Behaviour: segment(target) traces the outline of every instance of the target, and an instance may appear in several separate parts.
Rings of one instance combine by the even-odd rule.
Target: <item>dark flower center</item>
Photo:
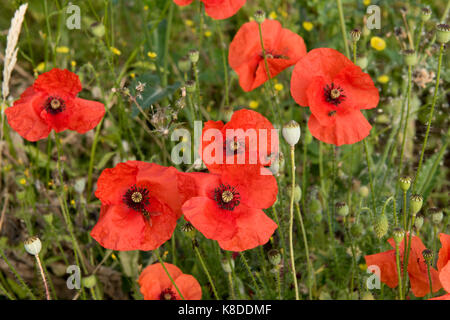
[[[238,141],[236,137],[234,139],[230,139],[226,141],[225,140],[224,151],[226,155],[235,155],[239,154],[243,152],[245,147],[245,143],[243,140],[242,142]]]
[[[330,85],[327,84],[324,88],[324,96],[326,101],[336,106],[338,106],[341,102],[345,100],[346,96],[343,94],[344,90],[339,86],[337,86],[333,83]]]
[[[64,100],[58,97],[53,96],[49,96],[51,97],[48,97],[44,105],[44,108],[48,113],[53,114],[57,114],[63,111],[65,111],[64,110],[66,106]]]
[[[168,288],[164,290],[160,293],[159,300],[177,300],[177,297],[175,293],[169,288]]]
[[[149,197],[149,192],[146,188],[142,188],[135,185],[128,189],[127,191],[124,195],[123,197],[123,201],[129,208],[141,213],[145,216],[149,213],[146,211],[145,206],[149,205],[150,204]]]
[[[222,209],[231,211],[240,204],[240,196],[239,192],[237,192],[236,188],[229,185],[224,185],[222,184],[214,190],[214,199],[220,208]]]

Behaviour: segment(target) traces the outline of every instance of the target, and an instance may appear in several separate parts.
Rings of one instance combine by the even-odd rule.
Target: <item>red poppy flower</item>
[[[138,161],[129,161],[125,163],[120,163],[112,169],[105,169],[99,177],[95,194],[101,201],[102,205],[99,220],[91,232],[91,236],[106,248],[116,250],[153,250],[157,248],[170,238],[176,226],[177,219],[181,216],[181,203],[176,191],[177,185],[177,170],[172,167],[163,167],[157,164]]]
[[[441,233],[440,235],[441,247],[437,264],[438,269],[439,273],[439,278],[442,285],[447,294],[436,298],[432,298],[432,300],[450,300],[450,235],[445,234]]]
[[[98,102],[77,98],[77,94],[81,91],[82,87],[79,79],[77,75],[67,70],[61,70],[56,68],[38,76],[33,85],[23,92],[19,100],[15,101],[14,105],[6,109],[6,114],[9,125],[24,138],[30,141],[36,141],[47,137],[52,129],[58,132],[69,129],[80,133],[84,133],[94,128],[100,121],[104,115],[105,111],[104,105]]]
[[[199,0],[204,3],[205,7],[205,11],[207,15],[214,19],[219,20],[228,18],[232,16],[237,13],[242,6],[246,3],[246,0]],[[185,6],[191,4],[194,0],[174,0],[175,3],[180,6]]]
[[[230,66],[239,76],[239,81],[240,85],[244,91],[251,91],[258,87],[268,80],[267,71],[260,42],[259,27],[257,22],[253,21],[244,24],[239,30],[232,41],[229,50],[229,62]],[[280,23],[275,20],[265,20],[262,24],[262,32],[264,47],[266,53],[267,61],[271,77],[274,77],[282,71],[290,66],[294,65],[298,60],[306,54],[306,48],[302,37],[287,29],[283,29]]]
[[[224,125],[222,121],[210,121],[206,122],[202,132],[202,141],[199,152],[203,161],[211,173],[220,173],[223,168],[227,166],[249,166],[247,165],[265,166],[270,165],[270,161],[278,152],[278,134],[271,122],[259,113],[251,110],[242,109],[233,113],[230,121]]]
[[[291,95],[300,106],[309,106],[311,113],[308,126],[312,135],[323,142],[339,146],[345,144],[352,144],[362,140],[370,134],[371,126],[359,110],[375,108],[379,101],[379,93],[368,73],[362,72],[361,68],[355,65],[347,58],[336,50],[328,48],[318,48],[310,51],[306,56],[299,60],[294,69],[291,81]]]
[[[430,289],[426,264],[422,255],[422,253],[426,248],[418,236],[413,236],[412,239],[407,272],[408,272],[411,285],[411,290],[416,297],[422,297],[429,293]],[[378,266],[380,268],[381,276],[381,281],[391,288],[397,287],[398,283],[398,278],[395,251],[395,242],[391,237],[388,241],[394,249],[384,252],[365,256],[367,266],[374,265]],[[442,288],[437,272],[433,267],[430,270],[432,281],[433,292],[436,292]],[[400,262],[403,266],[404,242],[402,241],[399,247],[400,253]]]
[[[252,167],[228,168],[220,174],[194,173],[179,173],[179,190],[188,200],[183,204],[182,209],[185,218],[199,231],[207,238],[217,240],[222,249],[232,251],[244,251],[266,243],[274,232],[277,226],[261,209],[271,207],[276,200],[278,189],[276,181],[267,169]]]
[[[184,274],[182,272],[179,268],[172,264],[168,263],[163,263],[176,285],[175,287],[161,264],[159,263],[147,266],[142,272],[138,281],[140,286],[140,290],[144,297],[144,300],[182,300],[176,288],[177,286],[181,294],[185,300],[200,300],[202,296],[202,292],[201,287],[196,279],[192,275]]]

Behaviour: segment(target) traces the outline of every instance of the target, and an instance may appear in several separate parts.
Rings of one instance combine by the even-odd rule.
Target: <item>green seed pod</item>
[[[409,177],[402,177],[400,178],[399,179],[399,183],[400,187],[404,192],[408,191],[411,185],[412,179]]]
[[[90,30],[93,35],[99,38],[102,38],[105,34],[105,28],[103,24],[104,23],[96,22],[90,26]]]
[[[264,22],[266,18],[266,15],[264,11],[262,10],[257,10],[254,15],[254,18],[256,22],[260,24]]]
[[[350,31],[350,35],[352,39],[353,42],[358,42],[360,39],[361,33],[362,33],[360,29],[356,28]]]
[[[235,264],[233,259],[225,258],[224,257],[221,261],[221,263],[223,270],[227,273],[231,273],[234,268]]]
[[[424,259],[427,264],[431,264],[431,263],[433,259],[434,253],[430,249],[427,249],[423,250],[422,254]]]
[[[283,126],[282,130],[282,134],[287,143],[292,147],[296,145],[298,142],[300,138],[301,134],[300,126],[295,120],[291,120]]]
[[[414,66],[417,62],[417,55],[415,51],[413,50],[406,50],[402,53],[404,54],[404,59],[407,66]]]
[[[369,188],[366,186],[361,186],[359,189],[359,193],[363,198],[367,198],[369,194]]]
[[[421,210],[423,203],[423,198],[422,196],[418,194],[413,194],[415,195],[411,195],[410,200],[410,204],[411,210],[413,215],[415,215]]]
[[[192,50],[190,51],[189,52],[189,57],[190,61],[194,64],[198,62],[199,60],[199,51],[197,50]]]
[[[364,231],[364,228],[362,224],[358,223],[352,225],[350,231],[353,237],[355,238],[359,238],[363,235]]]
[[[186,88],[186,91],[191,94],[195,92],[196,88],[196,84],[194,80],[188,80],[188,82],[187,80],[185,84]]]
[[[368,291],[364,293],[363,294],[361,297],[361,300],[375,300],[375,299],[371,292]]]
[[[430,208],[428,211],[429,215],[431,216],[431,220],[433,224],[438,225],[442,222],[443,218],[443,213],[441,209],[437,208]]]
[[[84,287],[89,289],[92,288],[96,285],[97,281],[95,275],[90,275],[92,276],[83,277],[81,281],[82,281],[83,288]]]
[[[438,24],[436,27],[437,31],[436,32],[436,41],[441,44],[446,44],[450,39],[450,26],[447,24]]]
[[[349,208],[347,204],[344,202],[337,202],[335,205],[336,211],[339,216],[345,217],[347,216],[349,212]]]
[[[299,185],[295,185],[294,192],[294,200],[296,203],[300,202],[302,195],[302,191]]]
[[[187,57],[182,57],[178,62],[178,67],[182,73],[186,73],[190,71],[191,67],[191,62],[189,58]]]
[[[189,222],[186,222],[181,228],[182,231],[188,234],[188,236],[192,237],[195,236],[196,230],[193,225]]]
[[[388,231],[389,225],[389,223],[387,218],[384,214],[380,214],[376,219],[374,226],[374,231],[377,237],[380,239],[386,235]]]
[[[281,255],[279,251],[275,249],[271,249],[268,253],[268,258],[272,265],[276,266],[280,264],[281,260]]]
[[[399,245],[403,240],[405,235],[405,231],[403,229],[399,228],[395,228],[393,231],[393,237],[396,244]]]
[[[232,116],[234,112],[233,107],[231,106],[225,106],[223,109],[223,117],[222,117],[225,122],[229,122],[230,121]]]
[[[416,230],[420,230],[422,228],[424,221],[424,219],[422,215],[417,215],[415,219],[414,225],[416,229]]]
[[[421,13],[421,20],[425,22],[429,20],[431,16],[432,12],[428,7],[423,7],[421,11],[422,15]]]
[[[322,205],[320,201],[318,199],[314,198],[310,200],[309,208],[310,212],[314,213],[321,212],[322,210]]]
[[[29,254],[34,255],[38,255],[41,250],[42,246],[42,244],[40,240],[37,236],[33,236],[24,241],[24,245],[25,249]]]

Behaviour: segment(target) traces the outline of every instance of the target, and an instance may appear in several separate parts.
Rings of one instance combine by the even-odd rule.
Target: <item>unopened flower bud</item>
[[[339,216],[345,217],[347,216],[349,212],[349,208],[347,204],[344,202],[337,202],[335,205],[336,211]]]
[[[430,208],[428,211],[428,212],[431,216],[431,220],[433,224],[438,225],[442,222],[443,218],[443,213],[441,209],[437,208]]]
[[[423,198],[421,195],[417,194],[413,194],[410,198],[410,205],[412,213],[412,215],[416,215],[421,209],[423,204]]]
[[[102,38],[105,34],[105,28],[104,24],[99,22],[94,22],[90,27],[90,29],[93,35],[99,38]]]
[[[359,192],[360,194],[363,198],[367,198],[369,194],[369,188],[366,186],[362,186],[359,188]]]
[[[353,42],[356,42],[360,40],[361,33],[362,33],[360,29],[356,28],[354,29],[350,32],[351,37]]]
[[[178,62],[178,67],[182,73],[188,73],[191,68],[191,62],[189,58],[187,57],[182,57]]]
[[[377,237],[380,239],[386,235],[388,231],[389,225],[389,223],[387,218],[384,214],[380,214],[376,219],[374,226],[374,231]]]
[[[356,65],[360,67],[361,69],[365,69],[368,65],[368,58],[365,56],[361,56],[356,59]]]
[[[436,32],[436,41],[441,44],[446,44],[450,39],[450,26],[447,24],[438,24],[436,27],[437,31]]]
[[[275,249],[271,249],[268,253],[268,257],[271,264],[277,266],[275,265],[279,265],[281,261],[281,255],[279,251]]]
[[[427,264],[431,264],[431,263],[433,259],[433,255],[434,257],[433,251],[430,250],[430,249],[426,249],[422,251],[422,254],[424,259]]]
[[[264,22],[266,17],[266,15],[264,11],[262,10],[257,10],[254,15],[254,18],[256,22],[260,24]]]
[[[292,147],[294,147],[298,142],[300,138],[301,133],[300,129],[300,125],[294,120],[291,120],[283,126],[282,133],[284,138],[288,144]]]
[[[231,273],[234,268],[235,264],[233,259],[225,258],[224,257],[221,261],[221,263],[223,270],[227,273]]]
[[[322,210],[322,205],[320,201],[318,199],[314,198],[310,201],[309,208],[310,212],[314,213],[321,212]]]
[[[424,219],[422,215],[417,215],[414,222],[414,227],[415,225],[416,230],[420,230],[422,228],[424,221]]]
[[[300,202],[302,195],[302,191],[299,185],[295,185],[294,192],[294,200],[296,203]]]
[[[407,191],[408,191],[411,185],[412,179],[409,177],[403,177],[399,178],[399,184],[401,189],[406,192]]]
[[[403,229],[399,228],[395,228],[393,231],[393,237],[396,244],[399,245],[403,240],[405,235],[405,231]]]
[[[97,281],[95,275],[92,275],[82,278],[82,283],[83,287],[88,288],[88,289],[92,288],[96,285]]]
[[[430,19],[432,13],[431,9],[430,9],[427,7],[423,7],[421,11],[422,12],[421,17],[422,21],[426,22],[427,21]]]
[[[40,240],[37,236],[33,236],[24,241],[24,245],[25,249],[29,254],[34,255],[38,255],[41,250],[42,246],[42,244]]]
[[[417,62],[417,55],[415,51],[413,50],[408,49],[403,52],[406,65],[409,66],[414,66]]]
[[[189,52],[189,58],[191,62],[195,64],[196,63],[199,61],[199,51],[197,50],[192,50],[190,51]]]
[[[352,225],[350,231],[352,236],[356,238],[358,238],[362,236],[364,232],[364,228],[363,225],[359,223],[356,223]]]

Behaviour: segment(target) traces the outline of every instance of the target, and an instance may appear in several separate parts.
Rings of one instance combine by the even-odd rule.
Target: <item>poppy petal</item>
[[[175,283],[183,296],[184,300],[201,300],[202,296],[202,292],[201,287],[197,280],[191,275],[185,274],[183,274],[176,278]],[[176,293],[178,296],[178,293],[175,287],[176,286],[172,286],[172,291]]]
[[[156,263],[146,267],[142,272],[139,277],[138,281],[140,286],[140,290],[143,295],[145,300],[156,300],[160,299],[161,292],[165,289],[172,287],[172,283],[166,272],[160,263]],[[183,274],[179,268],[172,264],[166,262],[164,265],[174,281]]]
[[[219,2],[217,3],[208,4],[212,2],[210,1],[203,1],[205,4],[205,10],[206,14],[212,18],[217,20],[226,19],[232,16],[237,13],[242,6],[246,3],[246,0],[224,0],[220,1],[212,1],[213,2]]]
[[[179,5],[180,6],[185,6],[190,4],[194,1],[192,0],[173,0],[175,4]]]
[[[44,93],[50,96],[55,95],[65,100],[75,98],[78,93],[82,90],[82,86],[78,76],[74,73],[66,69],[62,70],[57,68],[55,68],[38,76],[33,85],[33,88],[37,91]]]
[[[450,293],[450,261],[440,270],[439,275],[439,279],[441,283],[443,288],[449,293]]]
[[[449,235],[442,233],[440,235],[441,248],[439,251],[439,257],[437,263],[437,267],[439,271],[450,261],[450,235]]]
[[[75,131],[82,134],[96,127],[99,123],[103,117],[105,113],[105,108],[103,104],[99,102],[77,98],[72,101],[73,106],[72,113],[70,116],[68,124],[68,129]]]
[[[236,219],[237,231],[231,239],[227,240],[219,240],[218,242],[220,247],[225,250],[234,251],[239,251],[237,252],[248,250],[267,243],[277,228],[277,224],[266,215],[261,209],[248,208]]]
[[[379,253],[365,256],[366,266],[377,266],[380,270],[380,275],[381,279],[380,280],[391,288],[397,287],[398,283],[398,278],[396,261],[395,256],[395,250],[391,250]]]

